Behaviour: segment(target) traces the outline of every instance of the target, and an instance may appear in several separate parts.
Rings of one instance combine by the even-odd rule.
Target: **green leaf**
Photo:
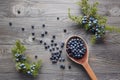
[[[106,29],[107,30],[111,32],[116,32],[120,33],[120,28],[112,26],[108,26],[107,24]]]

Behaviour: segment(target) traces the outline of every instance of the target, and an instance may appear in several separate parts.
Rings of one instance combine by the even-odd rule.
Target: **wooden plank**
[[[50,59],[50,52],[44,49],[44,46],[39,44],[39,40],[41,39],[45,41],[49,44],[53,34],[57,37],[56,41],[59,45],[61,41],[66,41],[67,38],[72,35],[78,35],[83,37],[87,42],[90,50],[89,63],[98,78],[98,80],[120,80],[120,62],[119,64],[120,58],[119,50],[120,44],[120,38],[119,33],[114,33],[107,32],[106,35],[105,43],[104,44],[100,44],[92,45],[90,42],[90,35],[86,34],[84,30],[79,28],[79,26],[68,18],[68,8],[71,8],[71,14],[76,15],[80,15],[80,8],[78,5],[74,4],[80,0],[58,0],[60,1],[54,0],[0,0],[0,76],[1,80],[54,80],[90,80],[89,77],[86,72],[82,66],[74,63],[70,60],[67,58],[65,49],[64,48],[62,56],[67,60],[63,63],[58,62],[58,64],[54,65],[50,62],[49,57]],[[34,57],[36,54],[38,57],[38,59],[42,59],[43,62],[42,67],[37,78],[34,79],[18,73],[15,69],[15,64],[12,58],[11,48],[12,48],[16,40],[20,39],[22,42],[27,48],[27,51],[24,53],[31,58],[31,61],[36,61]],[[102,15],[107,16],[109,25],[119,27],[120,25],[120,18],[119,13],[120,7],[119,9],[120,1],[118,0],[99,0],[97,1],[101,4],[97,7],[99,8],[99,12],[98,13]],[[30,42],[28,39],[32,32],[36,32],[35,33],[36,40],[34,42]],[[45,31],[48,31],[49,33],[45,38],[41,38],[39,35]],[[58,67],[62,64],[66,65],[66,70],[62,70]],[[31,25],[32,25],[36,26],[34,30],[31,29]],[[63,29],[67,29],[67,33],[63,33]],[[72,66],[71,70],[68,69],[68,65]],[[9,26],[9,22],[11,22],[14,24],[11,26]],[[92,3],[97,0],[90,0],[90,3]],[[41,28],[44,23],[46,26],[45,28]],[[21,31],[21,28],[25,28],[24,32]],[[19,9],[21,12],[19,15],[17,12]],[[59,20],[57,20],[57,17],[59,17]]]

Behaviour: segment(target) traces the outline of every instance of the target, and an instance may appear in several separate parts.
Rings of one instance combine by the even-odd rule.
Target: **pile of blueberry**
[[[38,41],[41,43],[39,44],[43,44],[46,51],[47,49],[51,54],[51,55],[50,59],[53,64],[58,62],[59,60],[60,62],[63,61],[64,63],[65,60],[62,56],[61,58],[62,51],[64,47],[64,42],[58,43],[55,41],[56,37],[57,36],[53,35],[51,40],[50,43],[51,44],[46,44],[48,43],[42,40]]]
[[[71,37],[68,41],[66,45],[66,50],[69,56],[70,56],[76,59],[80,59],[86,54],[87,48],[86,50],[86,45],[82,39],[76,36],[77,37],[73,36],[75,37]]]
[[[105,31],[105,26],[102,26],[98,24],[98,20],[95,18],[91,16],[90,17],[84,16],[83,16],[82,20],[82,24],[83,26],[87,26],[86,29],[88,31],[94,34],[95,34],[95,38],[98,39],[100,39],[104,37]]]

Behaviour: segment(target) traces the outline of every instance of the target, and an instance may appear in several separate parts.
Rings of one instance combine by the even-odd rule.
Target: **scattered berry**
[[[62,53],[62,50],[60,50],[59,53]]]
[[[20,14],[21,13],[18,9],[17,13]]]
[[[69,64],[68,69],[71,69],[71,65],[70,66]]]
[[[56,47],[56,50],[59,50],[59,47]]]
[[[46,45],[48,44],[44,42],[44,45]]]
[[[41,34],[41,37],[44,37],[44,34]]]
[[[54,46],[57,46],[57,43],[54,43]]]
[[[57,36],[53,35],[52,38],[55,39],[56,37]]]
[[[55,42],[53,41],[55,40],[51,40],[51,43]]]
[[[57,20],[59,20],[59,17],[57,17]]]
[[[65,34],[67,31],[66,29],[63,30]]]
[[[12,26],[12,22],[9,22],[9,26]]]
[[[48,49],[47,45],[46,47],[45,45],[45,49]]]
[[[48,34],[47,30],[46,32],[45,30],[45,34]]]
[[[31,28],[34,29],[34,26],[32,24]]]
[[[45,24],[43,24],[42,26],[44,29],[45,25]]]
[[[60,65],[61,70],[62,69],[65,69],[65,65]]]
[[[52,52],[52,49],[49,49],[50,52]]]
[[[44,41],[40,40],[40,44],[44,43],[42,42]]]
[[[39,56],[35,55],[35,59],[37,59],[37,57]]]
[[[33,36],[36,34],[33,32],[32,35]]]
[[[26,30],[24,29],[26,28],[21,28],[22,31]]]
[[[33,37],[32,39],[34,42],[35,38],[35,37]]]

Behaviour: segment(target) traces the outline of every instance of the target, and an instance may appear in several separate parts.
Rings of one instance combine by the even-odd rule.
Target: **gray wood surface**
[[[91,35],[86,34],[84,30],[80,29],[78,25],[70,20],[68,17],[68,8],[71,8],[71,13],[74,15],[80,15],[80,8],[78,5],[74,4],[80,0],[0,0],[0,80],[90,80],[89,76],[81,65],[76,64],[67,58],[66,55],[65,48],[63,51],[62,56],[66,58],[66,60],[64,63],[60,63],[60,62],[54,65],[50,62],[49,57],[50,59],[50,55],[49,51],[44,50],[44,46],[39,44],[39,39],[41,39],[40,34],[46,30],[50,33],[42,39],[50,44],[51,37],[55,34],[57,38],[56,40],[58,43],[62,41],[64,42],[69,36],[76,35],[82,36],[87,42],[90,50],[89,63],[98,78],[98,80],[120,80],[120,34],[118,33],[112,32],[107,32],[106,35],[105,43],[103,44],[98,44],[92,45],[90,42],[90,37]],[[32,61],[36,61],[34,58],[35,55],[38,55],[38,59],[42,59],[42,67],[37,78],[33,78],[25,76],[17,72],[15,68],[15,64],[12,58],[11,48],[12,48],[16,40],[20,39],[22,42],[27,48],[26,55],[30,57]],[[108,22],[107,23],[112,26],[120,27],[120,0],[98,0],[99,4],[99,11],[98,13],[107,17],[108,18]],[[30,37],[32,32],[36,32],[35,33],[36,40],[32,42],[29,41],[29,37]],[[65,70],[62,70],[59,68],[60,64],[65,64],[66,66]],[[31,29],[31,25],[32,25],[36,26],[34,30]],[[69,64],[73,67],[69,70],[67,66],[68,66]],[[23,28],[24,26],[25,30],[23,33],[21,30],[22,26]],[[67,33],[63,33],[63,29],[67,29]],[[92,3],[97,0],[90,0],[90,3]],[[45,28],[41,28],[44,23],[46,26]],[[9,22],[12,22],[12,26],[9,26]],[[18,9],[21,13],[19,14],[17,13]],[[57,18],[58,17],[61,19],[57,20]]]

